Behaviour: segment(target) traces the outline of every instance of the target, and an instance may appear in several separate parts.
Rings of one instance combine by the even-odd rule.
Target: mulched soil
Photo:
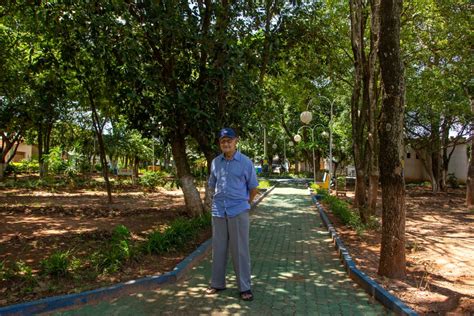
[[[403,280],[393,280],[381,277],[377,273],[380,248],[380,231],[366,231],[361,236],[349,227],[345,226],[329,211],[328,215],[355,262],[359,268],[421,315],[473,315],[474,309],[474,212],[464,207],[465,191],[460,189],[434,194],[427,188],[417,188],[408,188],[406,197],[407,277]],[[378,204],[378,216],[381,212],[381,200]],[[350,195],[346,200],[351,201]]]
[[[63,191],[54,193],[44,191],[4,190],[0,192],[0,261],[9,267],[16,261],[21,260],[32,269],[32,273],[38,282],[33,282],[20,278],[10,278],[6,281],[0,281],[0,306],[9,305],[55,295],[80,292],[147,276],[158,275],[171,270],[199,245],[211,236],[211,229],[201,232],[197,239],[191,240],[182,250],[162,255],[141,255],[135,260],[127,262],[119,272],[97,276],[92,267],[81,267],[80,272],[64,277],[56,277],[38,276],[41,261],[55,252],[71,250],[76,258],[83,259],[103,246],[106,240],[110,239],[112,230],[118,225],[125,225],[132,234],[132,240],[138,243],[145,240],[147,234],[155,230],[163,230],[174,218],[186,216],[183,197],[181,191],[165,191],[145,193],[132,191],[114,194],[114,204],[108,206],[105,193],[83,190],[72,192]]]

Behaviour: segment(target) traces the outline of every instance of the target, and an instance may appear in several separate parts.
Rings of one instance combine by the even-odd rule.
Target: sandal
[[[247,290],[247,291],[240,292],[240,298],[245,301],[251,301],[255,298],[254,297],[252,293],[251,290]]]
[[[210,295],[215,294],[219,292],[223,291],[227,288],[220,288],[208,287],[205,291],[206,294]]]

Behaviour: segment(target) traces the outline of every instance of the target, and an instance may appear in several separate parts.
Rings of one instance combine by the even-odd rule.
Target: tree
[[[471,135],[470,140],[471,138],[470,156],[468,172],[466,186],[466,204],[469,208],[474,206],[474,136],[472,131],[474,131],[474,123],[471,122]],[[472,99],[470,100],[471,104],[471,110],[474,115],[474,100]]]
[[[404,278],[406,274],[405,241],[405,192],[403,172],[403,157],[404,153],[403,136],[404,100],[404,79],[400,48],[400,19],[402,7],[402,0],[383,0],[380,5],[380,32],[379,53],[383,91],[383,101],[379,128],[380,146],[380,170],[382,190],[382,234],[380,258],[378,274],[392,278]]]
[[[465,49],[465,44],[469,27],[469,14],[458,1],[443,1],[421,0],[410,3],[405,10],[403,21],[404,60],[406,64],[407,94],[406,127],[408,144],[416,150],[427,172],[430,175],[433,193],[446,188],[447,170],[451,154],[456,144],[470,132],[469,124],[471,119],[469,95],[466,91],[471,76],[469,68],[470,55]],[[452,134],[456,133],[453,139]]]
[[[9,25],[2,23],[16,20],[15,11],[12,9],[4,12],[5,16],[0,26],[0,72],[2,75],[0,77],[0,136],[2,141],[0,155],[0,181],[4,176],[4,172],[7,166],[12,160],[29,124],[28,114],[26,110],[31,93],[26,84],[25,79],[28,70],[26,66],[28,53],[28,47],[22,42],[23,36],[21,32],[16,28]]]
[[[378,166],[378,139],[376,130],[378,114],[379,92],[379,73],[377,59],[377,53],[379,37],[379,0],[364,1],[360,0],[350,0],[351,15],[351,40],[354,59],[354,67],[355,71],[351,102],[351,114],[353,145],[353,154],[356,171],[356,183],[355,204],[359,211],[362,222],[367,223],[370,216],[374,215],[378,190],[379,177]],[[366,186],[367,178],[369,185],[368,191]],[[366,41],[368,36],[370,41],[367,45]],[[367,26],[369,20],[371,27]]]
[[[90,111],[93,128],[96,134],[103,176],[105,181],[109,203],[112,203],[112,195],[108,169],[105,144],[103,136],[105,126],[111,117],[116,111],[111,101],[115,92],[110,87],[110,80],[115,80],[107,75],[120,65],[113,53],[113,48],[121,39],[121,23],[115,11],[115,7],[110,3],[92,2],[77,4],[64,4],[58,3],[43,5],[41,12],[42,23],[48,26],[48,33],[60,56],[61,66],[68,74],[68,91],[77,106],[76,111]]]

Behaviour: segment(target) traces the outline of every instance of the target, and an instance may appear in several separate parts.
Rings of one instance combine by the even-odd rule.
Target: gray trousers
[[[240,293],[251,289],[250,257],[249,250],[249,212],[247,211],[235,217],[229,218],[212,217],[212,230],[213,234],[212,239],[212,270],[211,287],[221,289],[226,288],[226,269],[228,258],[228,252],[230,250],[238,286]]]

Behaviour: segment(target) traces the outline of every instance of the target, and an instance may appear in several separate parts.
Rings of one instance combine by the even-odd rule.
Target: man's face
[[[219,142],[221,150],[224,154],[232,153],[236,150],[237,138],[234,138],[224,137],[219,140]]]

